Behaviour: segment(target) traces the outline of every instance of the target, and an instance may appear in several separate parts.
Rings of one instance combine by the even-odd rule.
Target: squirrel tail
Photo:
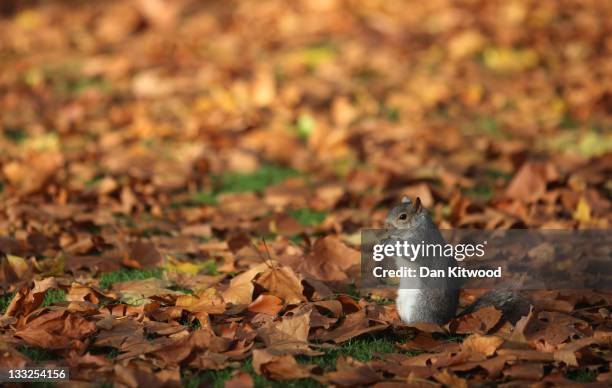
[[[459,317],[472,313],[482,308],[492,306],[501,311],[504,317],[513,323],[514,323],[529,312],[530,302],[515,291],[509,290],[493,290],[481,296],[457,315]]]

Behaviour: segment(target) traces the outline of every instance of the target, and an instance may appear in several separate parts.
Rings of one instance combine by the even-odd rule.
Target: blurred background
[[[117,214],[149,220],[203,222],[218,231],[236,229],[273,233],[281,225],[294,231],[301,228],[283,216],[275,225],[260,221],[271,214],[288,213],[322,233],[354,233],[360,226],[378,226],[388,206],[403,195],[419,196],[441,225],[493,228],[526,227],[608,227],[610,219],[611,167],[612,3],[604,1],[361,1],[345,0],[271,1],[40,1],[2,1],[0,25],[0,189],[2,198],[0,232],[19,235],[34,219],[32,206],[65,220],[77,214],[86,221],[101,224],[116,222]],[[47,221],[42,220],[32,227],[40,230]]]

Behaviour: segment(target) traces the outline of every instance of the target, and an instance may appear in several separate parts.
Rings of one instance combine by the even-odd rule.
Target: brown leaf
[[[196,313],[201,312],[205,312],[209,314],[222,314],[226,309],[226,305],[224,300],[214,288],[208,288],[191,295],[182,295],[177,298],[175,306],[183,308],[188,311]]]
[[[486,356],[492,356],[495,352],[504,341],[504,339],[499,337],[491,336],[485,336],[478,334],[473,334],[464,340],[462,344],[463,351],[471,352],[480,353]]]
[[[286,315],[276,322],[271,322],[261,327],[257,332],[259,336],[267,347],[273,349],[277,353],[302,354],[314,355],[320,353],[312,351],[308,344],[308,336],[310,328],[310,314],[312,307],[307,305],[300,307],[291,315]]]
[[[450,387],[465,388],[469,387],[466,380],[455,375],[451,373],[447,370],[443,370],[442,372],[435,373],[433,376],[436,380],[445,385]]]
[[[343,311],[343,307],[341,302],[337,300],[326,300],[322,301],[317,301],[312,304],[319,310],[321,310],[327,314],[331,314],[334,317],[338,318],[342,315]]]
[[[370,333],[384,330],[389,326],[385,324],[377,324],[370,326],[369,322],[365,314],[364,310],[360,310],[360,311],[347,315],[341,325],[333,330],[328,332],[326,332],[319,336],[318,339],[324,341],[333,341],[336,343],[344,342],[352,338],[366,333]]]
[[[325,382],[342,386],[353,386],[368,385],[383,380],[368,364],[352,361],[348,361],[341,357],[337,362],[337,370],[327,373],[322,377]]]
[[[499,377],[507,361],[512,358],[504,356],[500,356],[482,360],[468,362],[452,366],[449,369],[455,372],[459,371],[463,372],[472,370],[479,367],[487,371],[489,378],[495,378]]]
[[[181,387],[179,368],[165,369],[155,372],[153,370],[152,365],[148,365],[142,362],[132,362],[127,365],[115,364],[114,368],[115,378],[117,382],[133,388],[142,387]]]
[[[14,284],[17,282],[26,280],[30,278],[32,273],[31,267],[26,260],[20,257],[12,255],[4,255],[0,250],[0,284],[7,288],[10,284]]]
[[[303,294],[303,286],[300,279],[291,268],[284,266],[283,267],[271,268],[260,275],[256,282],[267,290],[271,294],[279,297],[289,304],[295,304],[305,301],[305,298]]]
[[[430,333],[421,332],[417,332],[414,338],[408,340],[404,343],[396,343],[396,346],[402,349],[407,350],[432,351],[435,351],[436,348],[443,344],[443,342],[433,338]]]
[[[478,310],[472,313],[453,319],[448,325],[449,331],[456,333],[473,333],[473,332],[485,334],[494,327],[498,323],[502,316],[502,313],[493,306],[489,306]]]
[[[144,329],[142,323],[129,319],[118,320],[111,317],[109,317],[97,322],[96,324],[100,329],[95,339],[94,345],[101,347],[113,347],[119,349],[125,349],[136,343],[141,343],[144,339]]]
[[[316,241],[312,252],[303,259],[298,265],[298,271],[306,273],[317,279],[328,281],[342,281],[348,278],[346,272],[351,266],[360,264],[360,252],[348,247],[337,238],[332,236],[328,236]]]
[[[252,378],[249,373],[243,372],[235,372],[231,379],[227,380],[224,384],[224,388],[252,388],[254,385]]]
[[[121,300],[131,305],[141,305],[151,302],[150,298],[155,296],[174,295],[184,295],[180,292],[168,289],[169,282],[161,279],[151,278],[149,279],[128,281],[124,282],[114,283],[112,287],[112,291],[117,291]]]
[[[298,364],[293,355],[286,354],[280,355],[270,353],[269,351],[257,349],[253,351],[253,367],[256,373],[265,376],[270,379],[279,380],[300,379],[310,377],[310,370],[314,368],[314,366],[307,366],[303,364]]]
[[[178,12],[180,9],[180,3],[175,3],[164,0],[137,0],[136,5],[143,16],[149,24],[157,28],[166,29],[173,27],[175,24]]]
[[[61,310],[57,310],[42,315],[29,322],[28,325],[18,330],[15,334],[29,344],[46,349],[63,349],[71,347],[79,348],[83,348],[84,344],[81,341],[90,336],[97,331],[96,324],[87,320],[80,315],[67,313]]]
[[[509,377],[513,379],[532,380],[539,380],[544,376],[543,364],[539,363],[519,363],[511,366],[503,371],[503,375]]]
[[[106,297],[103,293],[96,289],[84,285],[76,282],[73,282],[67,295],[65,300],[72,301],[85,301],[90,302],[94,304],[98,304],[101,298]]]
[[[42,280],[38,280],[34,281],[34,287],[30,290],[25,286],[18,291],[11,301],[4,314],[4,316],[26,316],[37,308],[42,304],[46,291],[52,288],[57,288],[57,282],[55,278],[50,277]]]
[[[254,289],[253,280],[258,274],[269,269],[269,267],[266,263],[262,263],[235,277],[230,281],[228,289],[223,292],[223,299],[227,302],[237,305],[247,305],[251,303]]]
[[[497,350],[497,354],[501,356],[506,356],[510,359],[513,359],[529,361],[533,361],[552,362],[554,359],[552,353],[547,353],[529,349],[514,349],[510,348],[506,349],[505,348],[501,348]]]
[[[558,179],[559,175],[554,166],[550,163],[530,162],[523,164],[508,186],[506,193],[507,197],[523,201],[530,202],[537,200],[546,192],[547,183]]]
[[[138,241],[130,244],[127,251],[124,255],[122,264],[128,267],[138,269],[155,267],[161,265],[163,261],[163,257],[154,244],[147,242]]]
[[[28,362],[28,358],[7,343],[0,343],[0,364],[5,368],[21,368],[25,367]]]
[[[412,327],[420,331],[428,333],[438,333],[445,334],[448,332],[443,328],[437,324],[426,322],[420,322],[416,323],[412,323],[407,326]]]
[[[270,295],[266,295],[262,294],[249,305],[247,309],[252,312],[257,313],[261,313],[275,316],[283,307],[282,300],[276,296]]]

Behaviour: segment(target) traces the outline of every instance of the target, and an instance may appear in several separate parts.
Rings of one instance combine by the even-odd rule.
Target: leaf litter
[[[442,228],[609,229],[611,218],[610,68],[606,65],[612,8],[605,2],[582,3],[577,1],[492,3],[456,2],[242,2],[226,4],[143,0],[132,2],[109,1],[94,7],[57,1],[20,5],[10,0],[1,10],[0,85],[3,92],[0,145],[0,364],[5,367],[69,365],[73,381],[115,383],[120,386],[264,386],[276,384],[356,386],[446,386],[553,384],[611,384],[612,296],[609,291],[533,291],[531,312],[512,324],[492,307],[474,311],[445,325],[401,324],[391,295],[359,290],[359,229],[381,226],[388,207],[404,195],[419,196]],[[546,246],[529,253],[543,261],[551,259]],[[460,304],[467,306],[478,294],[465,289]]]

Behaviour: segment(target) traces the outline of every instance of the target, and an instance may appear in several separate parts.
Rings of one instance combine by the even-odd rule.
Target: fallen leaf
[[[168,289],[169,284],[166,280],[152,278],[151,279],[127,281],[113,284],[112,290],[118,292],[120,299],[126,303],[132,305],[141,305],[151,302],[150,298],[155,296],[176,295],[182,295],[182,293],[180,292]]]
[[[442,371],[434,374],[433,377],[439,382],[447,386],[451,387],[464,388],[468,387],[467,381],[465,379],[461,378],[447,370]]]
[[[591,221],[591,209],[589,204],[585,199],[584,197],[581,197],[575,210],[573,214],[573,218],[578,221],[587,223]]]
[[[473,332],[485,334],[491,330],[499,321],[503,314],[493,306],[489,306],[478,310],[472,313],[453,319],[448,325],[449,331],[456,333],[471,333]]]
[[[270,294],[280,297],[285,303],[292,304],[299,303],[305,301],[305,298],[303,294],[303,286],[299,277],[291,268],[284,266],[275,268],[273,267],[262,273],[256,281],[256,283],[267,289]]]
[[[342,281],[348,279],[346,270],[352,266],[360,264],[360,253],[348,247],[335,237],[329,236],[316,241],[312,252],[303,259],[298,265],[297,270],[310,275],[316,279],[327,281]]]
[[[266,350],[257,349],[253,351],[253,367],[256,373],[275,380],[285,380],[306,378],[310,376],[310,370],[315,367],[302,364],[298,364],[294,357],[288,354],[278,355],[273,354]]]
[[[499,337],[491,336],[485,336],[478,334],[473,334],[465,339],[462,344],[462,348],[464,351],[471,352],[480,353],[486,356],[490,356],[494,354],[497,349],[504,341],[504,339]]]
[[[269,269],[269,267],[266,263],[262,263],[244,272],[233,278],[230,282],[228,289],[223,292],[223,299],[227,302],[239,305],[249,305],[252,301],[254,287],[253,280],[258,274]]]
[[[310,326],[310,314],[312,307],[307,305],[297,309],[293,314],[283,316],[278,322],[271,322],[263,326],[257,330],[258,335],[269,349],[273,349],[275,353],[302,354],[313,355],[321,353],[312,351],[309,346],[308,337]]]
[[[249,305],[247,309],[252,312],[257,313],[261,313],[271,315],[275,315],[282,310],[283,306],[282,300],[276,296],[270,295],[262,295],[257,298]]]
[[[31,269],[26,260],[20,257],[12,255],[4,255],[0,251],[0,284],[4,287],[8,287],[8,285],[17,283],[19,281],[23,281],[28,280],[31,276]]]
[[[537,200],[546,192],[547,184],[557,179],[559,175],[554,166],[548,163],[532,162],[526,162],[520,169],[510,183],[506,191],[506,196],[515,199],[527,202],[531,202]]]
[[[540,380],[544,375],[543,364],[539,363],[521,363],[519,364],[513,365],[503,371],[503,375],[509,377],[513,379],[526,380]]]
[[[176,301],[176,306],[195,313],[201,312],[205,312],[209,314],[222,314],[226,309],[226,304],[224,300],[214,288],[207,288],[207,289],[200,291],[193,295],[180,295]]]
[[[252,388],[254,385],[253,381],[251,377],[248,373],[242,372],[236,372],[230,379],[225,382],[224,387],[227,388]]]
[[[332,341],[336,343],[341,343],[358,336],[367,333],[371,333],[384,330],[388,327],[386,324],[380,324],[370,325],[364,311],[360,309],[360,311],[347,315],[342,323],[336,328],[320,335],[317,339],[324,341]]]
[[[163,257],[154,244],[146,242],[139,242],[141,241],[129,244],[128,251],[124,253],[124,254],[122,263],[128,267],[141,269],[144,268],[152,268],[161,265],[163,261]]]
[[[383,380],[368,364],[356,362],[348,362],[342,357],[337,360],[337,369],[338,370],[326,373],[323,377],[323,381],[327,383],[343,386],[355,386],[368,385]]]
[[[85,347],[84,340],[94,334],[97,330],[96,324],[77,314],[70,314],[61,310],[57,310],[39,316],[28,323],[28,325],[16,331],[15,335],[23,339],[26,343],[46,349],[63,349],[71,347],[82,349]]]

